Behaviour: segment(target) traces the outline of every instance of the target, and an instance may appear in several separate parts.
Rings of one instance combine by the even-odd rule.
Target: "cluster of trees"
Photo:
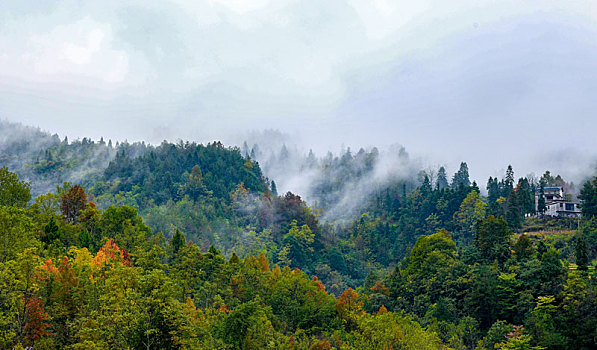
[[[278,196],[275,183],[264,177],[253,150],[225,147],[221,144],[163,143],[158,147],[124,143],[115,147],[86,139],[70,143],[58,140],[54,146],[67,151],[52,153],[68,160],[73,150],[109,149],[113,154],[107,164],[86,175],[82,186],[63,183],[52,193],[30,196],[35,185],[23,181],[6,168],[0,168],[0,254],[2,281],[0,300],[0,347],[26,346],[68,348],[118,347],[141,348],[445,348],[595,348],[596,290],[593,266],[597,251],[597,177],[584,184],[580,196],[584,216],[579,228],[548,235],[520,235],[532,225],[538,231],[562,227],[562,219],[528,218],[535,213],[534,194],[547,186],[574,186],[547,172],[539,179],[524,177],[515,182],[511,166],[502,179],[488,178],[486,198],[469,176],[466,162],[449,179],[444,168],[419,172],[418,177],[396,176],[373,182],[380,156],[376,149],[317,159],[311,153],[300,166],[319,174],[312,185],[318,206],[309,207],[301,197],[289,192]],[[360,202],[342,217],[327,213],[347,201]],[[351,183],[369,187],[352,198],[346,191]],[[402,150],[396,152],[397,164],[407,165],[408,155]],[[288,150],[276,157],[281,162],[293,158]],[[46,176],[62,171],[48,167]]]
[[[304,259],[314,254],[315,238],[322,233],[312,231],[309,225],[317,226],[304,203],[297,196],[273,197],[272,202],[301,211],[286,226],[282,239],[285,243],[276,265],[262,253],[241,258],[235,253],[226,256],[213,246],[206,250],[189,241],[177,230],[170,240],[146,226],[134,207],[123,205],[99,210],[82,187],[67,184],[48,194],[30,200],[29,186],[12,173],[2,168],[0,179],[5,190],[0,192],[0,345],[6,348],[29,346],[44,348],[140,348],[323,349],[404,348],[408,349],[445,348],[476,349],[511,348],[590,348],[595,346],[597,323],[597,280],[589,267],[589,249],[585,241],[578,240],[575,256],[578,268],[569,270],[556,249],[548,247],[540,240],[513,233],[504,219],[489,215],[475,223],[470,244],[459,247],[446,229],[431,235],[421,235],[402,261],[389,273],[371,271],[362,286],[331,294],[318,278],[292,266],[298,250],[304,249]],[[597,235],[595,221],[587,221],[584,229]],[[232,194],[233,202],[248,192],[240,190]],[[475,190],[470,190],[463,201],[479,196]]]
[[[365,309],[371,310],[383,305],[390,311],[405,312],[427,329],[436,333],[443,342],[454,348],[480,348],[491,349],[517,328],[528,347],[514,347],[518,349],[537,347],[578,349],[596,347],[597,331],[597,286],[594,273],[587,273],[586,246],[577,245],[576,260],[580,268],[573,270],[564,265],[557,249],[546,246],[541,240],[533,239],[526,235],[514,235],[504,219],[490,216],[476,224],[472,244],[462,248],[458,247],[448,232],[443,230],[431,235],[424,235],[419,238],[407,257],[397,265],[394,271],[380,278],[368,277],[364,287],[368,297]]]
[[[224,147],[219,141],[205,145],[193,143],[181,143],[175,144],[164,142],[156,148],[151,147],[141,156],[128,155],[124,148],[118,152],[115,159],[106,168],[101,182],[94,183],[94,193],[100,202],[110,200],[101,195],[113,196],[120,193],[131,193],[133,203],[142,210],[154,205],[161,205],[171,200],[176,201],[186,196],[193,200],[211,196],[230,202],[230,194],[240,182],[248,189],[259,192],[265,191],[268,187],[257,163],[241,156],[239,149]]]
[[[90,186],[99,178],[105,169],[118,152],[124,151],[132,157],[136,157],[146,152],[149,146],[143,142],[133,143],[123,142],[114,144],[109,139],[106,143],[103,138],[97,141],[86,138],[69,141],[67,137],[61,140],[57,134],[52,135],[39,129],[5,121],[0,121],[0,163],[31,183],[31,191],[34,196],[46,193],[64,182],[75,182]]]
[[[13,185],[0,196],[0,348],[66,348],[73,349],[121,348],[167,349],[176,348],[283,349],[378,348],[439,349],[444,347],[437,335],[424,329],[407,316],[392,312],[383,307],[370,313],[365,310],[366,297],[349,288],[337,297],[329,293],[316,276],[310,277],[298,269],[272,263],[262,254],[241,259],[234,252],[228,259],[214,247],[204,250],[188,241],[179,230],[169,241],[160,233],[154,233],[144,224],[134,208],[126,206],[111,206],[101,212],[79,185],[58,188],[57,193],[40,196],[28,205],[28,185],[4,169],[1,183]],[[298,240],[310,241],[310,231],[292,222],[288,235]]]

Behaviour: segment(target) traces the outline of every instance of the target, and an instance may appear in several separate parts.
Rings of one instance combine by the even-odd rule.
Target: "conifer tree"
[[[586,241],[583,237],[579,235],[576,240],[575,245],[576,264],[577,264],[579,270],[586,271],[588,267],[589,259],[587,249],[587,245]]]
[[[449,186],[448,182],[445,168],[442,166],[438,169],[436,184],[436,189],[441,190],[448,188]]]

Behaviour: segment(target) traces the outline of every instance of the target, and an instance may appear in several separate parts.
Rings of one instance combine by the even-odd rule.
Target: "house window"
[[[574,204],[572,203],[566,203],[566,211],[574,211]]]
[[[562,208],[563,207],[563,203],[559,203],[559,207]]]

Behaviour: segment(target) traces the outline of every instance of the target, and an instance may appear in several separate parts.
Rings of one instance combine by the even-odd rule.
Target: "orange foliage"
[[[349,318],[350,315],[358,312],[362,312],[363,302],[359,300],[358,294],[351,288],[347,288],[341,295],[338,299],[337,303],[336,308],[338,312],[343,319]]]
[[[124,249],[120,249],[116,244],[113,239],[109,239],[105,244],[96,254],[92,261],[96,267],[100,268],[106,264],[112,262],[119,262],[127,266],[132,266],[128,253]]]
[[[41,281],[47,280],[53,278],[57,273],[58,275],[58,269],[54,266],[52,260],[48,259],[40,266],[39,271],[39,277]]]
[[[281,277],[282,276],[282,272],[281,268],[277,265],[276,264],[273,270],[272,268],[272,277],[273,279],[277,279]]]
[[[377,281],[374,286],[370,288],[373,291],[381,294],[388,295],[389,295],[389,290],[384,284],[379,281]]]
[[[52,261],[52,259],[48,259],[39,267],[40,271],[44,272],[48,274],[54,275],[54,274],[58,273],[58,270]]]
[[[388,311],[384,305],[382,305],[379,309],[376,315],[378,315],[376,316],[382,315],[388,312]]]
[[[323,339],[323,340],[316,341],[310,348],[310,350],[327,350],[331,349],[331,346],[327,339]]]
[[[257,258],[257,263],[262,272],[269,272],[269,262],[267,258],[265,257],[263,253],[261,253]]]
[[[52,332],[46,329],[51,326],[46,321],[48,320],[48,316],[44,308],[43,302],[40,298],[32,297],[26,301],[26,311],[25,316],[26,322],[24,328],[24,336],[25,344],[29,345],[33,345],[33,343],[44,337],[53,336]]]
[[[318,278],[317,276],[314,276],[312,280],[316,283],[317,287],[319,292],[325,292],[325,287],[322,283]]]
[[[218,311],[223,312],[229,312],[225,303],[222,303],[218,309]]]
[[[291,348],[295,348],[296,346],[296,342],[294,338],[294,334],[291,334],[291,336],[288,342],[288,346]]]

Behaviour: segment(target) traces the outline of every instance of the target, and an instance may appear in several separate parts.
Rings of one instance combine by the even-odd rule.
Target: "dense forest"
[[[20,125],[2,123],[3,137],[0,148],[0,348],[145,349],[587,349],[597,348],[597,176],[578,187],[547,171],[540,177],[516,177],[511,166],[501,179],[490,177],[482,187],[470,178],[466,162],[450,177],[445,168],[419,170],[403,148],[387,151],[361,149],[353,155],[350,149],[318,159],[312,152],[298,158],[286,146],[263,162],[258,146],[227,147],[221,143],[162,142],[159,146],[86,140],[71,141]],[[582,219],[547,217],[540,202],[536,211],[535,194],[550,186],[561,186],[582,201]],[[306,202],[299,193],[278,193],[277,183],[284,165],[310,177]]]

